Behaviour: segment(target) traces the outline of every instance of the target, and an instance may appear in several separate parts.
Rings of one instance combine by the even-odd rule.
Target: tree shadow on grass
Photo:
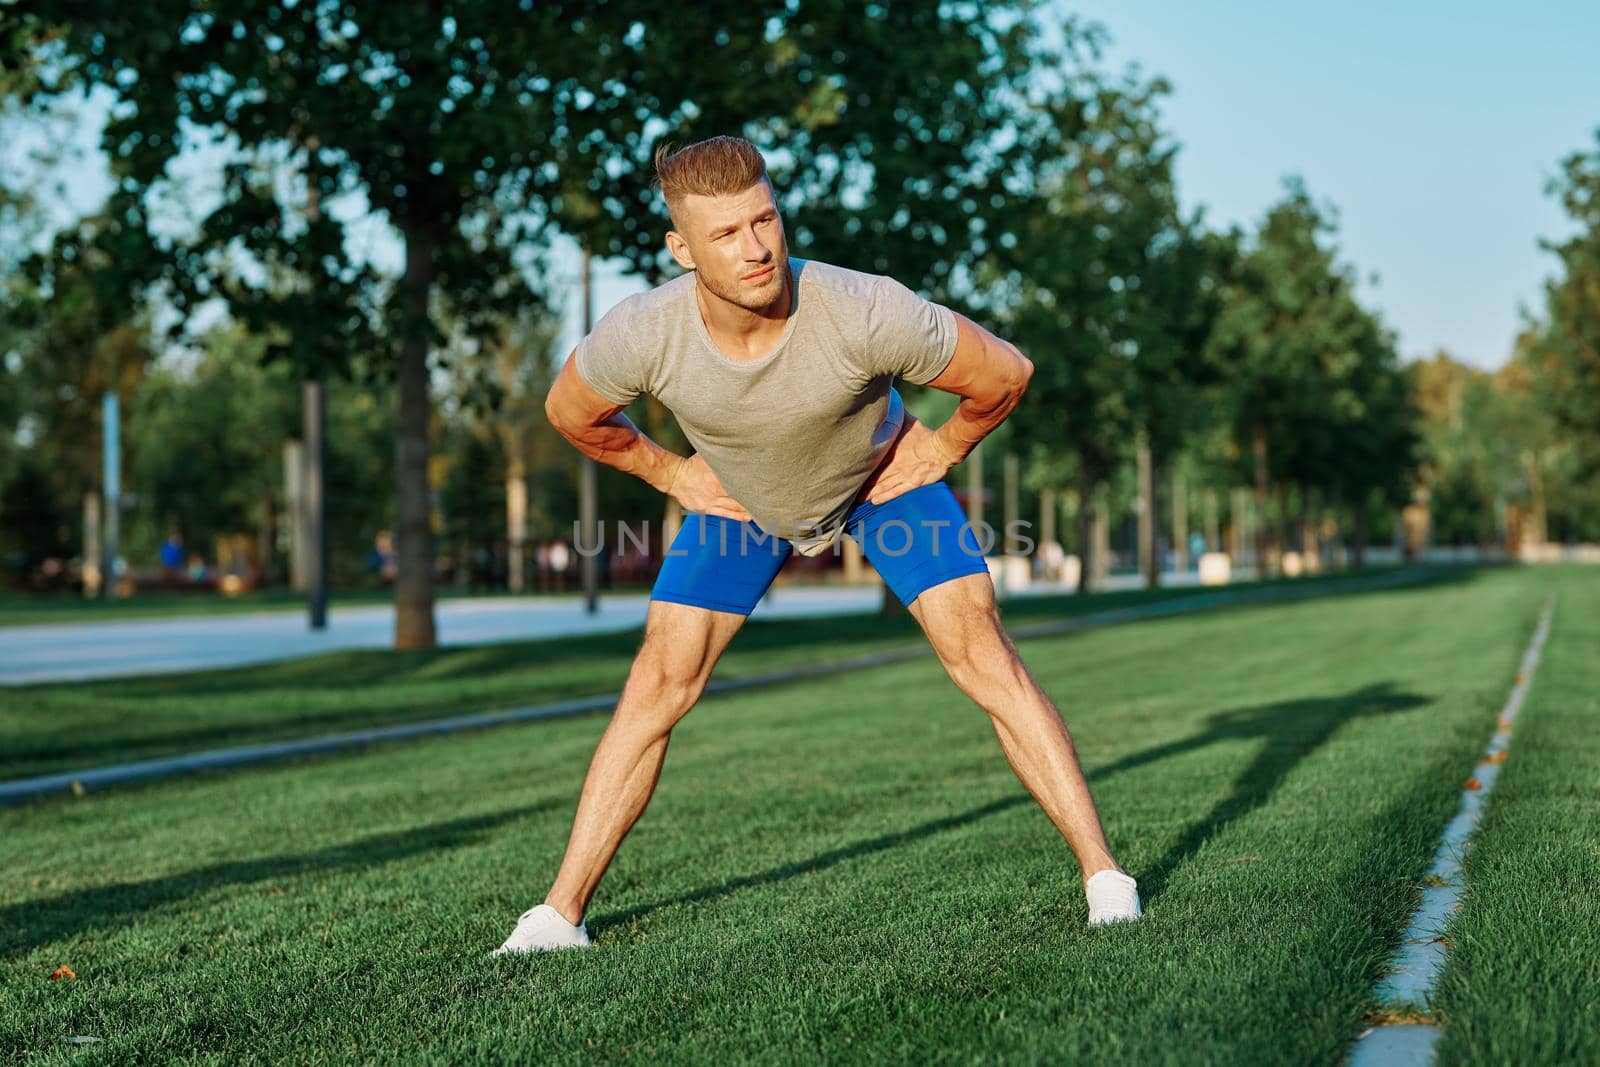
[[[0,907],[0,955],[24,950],[86,930],[112,928],[151,911],[225,885],[251,883],[321,871],[359,869],[472,842],[508,822],[567,803],[551,800],[496,813],[459,819],[298,854],[233,861],[141,882],[127,882],[76,891],[44,901],[32,901]],[[1173,872],[1211,836],[1266,803],[1289,774],[1347,722],[1362,716],[1394,713],[1422,706],[1429,700],[1384,683],[1336,697],[1295,700],[1220,713],[1208,719],[1205,728],[1193,736],[1135,753],[1090,773],[1093,782],[1229,740],[1260,739],[1263,747],[1235,779],[1231,794],[1186,829],[1155,864],[1137,873],[1146,900],[1158,895]],[[597,927],[628,923],[665,907],[720,899],[745,888],[767,885],[889,850],[959,828],[1033,801],[1022,792],[974,808],[753,874],[734,877],[680,895],[595,917]]]
[[[1362,716],[1398,713],[1428,704],[1428,698],[1397,690],[1393,683],[1381,683],[1342,696],[1294,700],[1223,712],[1209,718],[1204,729],[1191,737],[1143,750],[1089,773],[1092,782],[1229,740],[1262,739],[1261,750],[1235,779],[1231,793],[1200,820],[1189,825],[1154,865],[1136,873],[1145,900],[1158,896],[1172,873],[1212,835],[1265,803],[1284,780],[1306,757],[1326,743],[1343,724]],[[1002,798],[961,813],[829,851],[807,859],[698,888],[687,893],[594,917],[594,926],[624,925],[663,908],[723,898],[741,889],[771,884],[836,865],[845,861],[882,852],[967,825],[1009,809],[1034,802],[1027,793]]]
[[[562,798],[365,838],[301,853],[234,860],[143,881],[120,882],[70,892],[50,899],[13,903],[0,907],[0,955],[8,955],[89,931],[115,929],[145,914],[224,886],[267,882],[321,872],[357,870],[478,842],[500,826],[567,803]]]

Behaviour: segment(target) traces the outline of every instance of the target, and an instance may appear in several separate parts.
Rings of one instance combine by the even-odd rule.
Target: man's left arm
[[[955,313],[957,341],[948,363],[936,377],[922,384],[958,395],[961,399],[956,412],[935,432],[907,414],[905,426],[889,457],[873,476],[866,490],[867,501],[877,504],[943,478],[948,470],[965,459],[981,440],[1002,423],[1017,406],[1032,375],[1033,365],[1018,349],[959,313]]]
[[[957,410],[933,435],[936,441],[952,458],[951,465],[961,462],[982,440],[1010,415],[1022,397],[1033,372],[1033,365],[1017,348],[961,314],[956,313],[957,341],[952,357],[944,370],[925,385],[961,396]]]

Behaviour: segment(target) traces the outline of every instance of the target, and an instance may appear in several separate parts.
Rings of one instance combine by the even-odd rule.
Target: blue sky
[[[1238,0],[1209,4],[1163,0],[1058,0],[1059,10],[1101,23],[1112,37],[1105,64],[1116,70],[1133,63],[1174,83],[1163,108],[1166,126],[1183,146],[1177,163],[1180,195],[1186,205],[1204,204],[1212,225],[1254,227],[1291,173],[1302,175],[1315,198],[1338,207],[1342,257],[1360,270],[1364,297],[1398,333],[1403,356],[1423,357],[1440,348],[1486,369],[1503,364],[1519,325],[1519,306],[1539,308],[1541,281],[1554,267],[1536,240],[1564,235],[1570,226],[1544,186],[1563,156],[1592,146],[1600,118],[1600,4],[1563,0],[1522,7],[1465,0],[1443,3],[1348,1],[1336,6]],[[63,168],[61,214],[91,210],[109,187],[94,159],[95,121],[73,138],[83,155]],[[640,285],[608,263],[597,270],[597,314]],[[582,333],[576,292],[568,305],[567,344]],[[364,243],[379,261],[386,259],[383,237],[370,233]],[[576,255],[564,254],[562,274],[576,278]],[[25,144],[14,140],[0,154],[15,161]]]
[[[1593,148],[1600,121],[1600,4],[1564,0],[1526,5],[1462,1],[1308,4],[1248,0],[1208,4],[1167,0],[1067,0],[1061,8],[1102,24],[1115,39],[1105,58],[1117,68],[1137,60],[1146,74],[1164,74],[1174,87],[1164,107],[1167,126],[1183,145],[1178,164],[1179,191],[1186,204],[1204,203],[1212,224],[1253,226],[1280,192],[1282,175],[1300,173],[1316,198],[1338,206],[1343,257],[1379,283],[1363,287],[1363,296],[1399,334],[1401,353],[1412,359],[1441,347],[1480,367],[1503,364],[1519,325],[1519,304],[1537,310],[1555,258],[1537,248],[1538,237],[1559,238],[1571,228],[1544,186],[1568,153]]]

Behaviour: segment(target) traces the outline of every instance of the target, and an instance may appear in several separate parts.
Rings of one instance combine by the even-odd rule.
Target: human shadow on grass
[[[1398,713],[1427,705],[1430,698],[1397,689],[1393,683],[1377,683],[1341,696],[1292,700],[1222,712],[1207,718],[1205,729],[1191,737],[1148,749],[1096,769],[1090,780],[1099,780],[1227,741],[1260,740],[1259,750],[1235,778],[1230,792],[1200,819],[1190,824],[1155,862],[1137,873],[1142,898],[1147,901],[1160,895],[1172,873],[1199,850],[1205,841],[1242,817],[1262,807],[1296,767],[1331,739],[1338,729],[1357,718]]]
[[[1142,897],[1149,901],[1160,893],[1172,871],[1193,854],[1205,840],[1229,824],[1263,805],[1294,768],[1331,738],[1342,725],[1358,717],[1402,712],[1430,703],[1424,696],[1397,690],[1392,683],[1380,683],[1341,696],[1288,701],[1223,712],[1210,717],[1202,731],[1190,737],[1137,752],[1087,774],[1094,782],[1228,740],[1261,739],[1263,747],[1235,779],[1232,792],[1202,819],[1190,825],[1156,863],[1137,873]],[[776,883],[801,874],[813,873],[859,857],[882,852],[961,827],[1012,808],[1034,803],[1027,793],[996,800],[962,813],[933,820],[905,830],[880,836],[757,873],[735,877],[677,896],[594,917],[595,928],[627,924],[663,908],[720,899],[743,889]]]
[[[660,909],[683,904],[699,903],[728,896],[742,889],[776,883],[798,875],[817,872],[855,858],[891,849],[978,821],[992,815],[1033,801],[1030,796],[1023,794],[999,799],[962,813],[933,820],[905,830],[872,838],[800,861],[753,874],[736,877],[677,896],[598,916],[593,921],[597,927],[626,924]]]
[[[450,820],[412,829],[375,835],[346,843],[299,853],[228,861],[147,880],[121,882],[74,891],[53,898],[13,903],[0,907],[0,955],[12,954],[85,932],[114,929],[152,911],[225,886],[270,882],[322,872],[362,869],[478,842],[508,823],[565,804],[565,799],[551,799],[502,811]]]

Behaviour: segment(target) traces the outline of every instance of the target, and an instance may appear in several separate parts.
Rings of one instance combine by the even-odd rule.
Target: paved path
[[[281,660],[336,650],[389,648],[393,640],[393,605],[334,607],[329,610],[328,628],[320,633],[309,631],[302,613],[287,611],[191,616],[98,623],[6,627],[0,630],[0,686],[208,669]],[[440,645],[464,646],[631,629],[642,625],[648,602],[647,592],[603,594],[597,614],[585,614],[581,598],[537,596],[439,601],[436,611]],[[876,611],[882,599],[881,585],[861,586],[785,586],[772,589],[755,610],[754,618],[777,618]],[[1059,593],[1067,590],[1054,583],[1035,585],[1028,594]],[[1136,575],[1113,578],[1108,588],[1139,586]],[[1187,576],[1169,575],[1170,584],[1185,584]]]

